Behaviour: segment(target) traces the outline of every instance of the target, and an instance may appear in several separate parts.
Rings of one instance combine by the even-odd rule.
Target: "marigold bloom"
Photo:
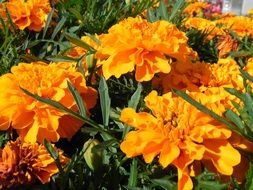
[[[160,74],[156,79],[154,83],[155,88],[162,88],[163,92],[169,92],[173,88],[183,90],[187,90],[193,92],[204,92],[214,87],[221,88],[227,87],[231,88],[235,88],[238,90],[242,90],[244,89],[242,76],[240,74],[240,68],[236,61],[230,58],[225,58],[223,59],[219,59],[216,64],[212,64],[203,62],[199,62],[186,64],[174,63],[171,65],[172,69],[170,73],[165,75]],[[253,73],[253,69],[247,69],[248,71],[251,70]],[[245,67],[249,68],[249,66]]]
[[[235,88],[239,90],[245,89],[244,88],[243,83],[243,79],[241,75],[240,74],[240,68],[236,61],[230,58],[227,58],[223,59],[219,59],[217,63],[211,65],[212,77],[208,84],[209,86],[214,87],[226,87]]]
[[[5,147],[0,151],[0,189],[12,188],[20,185],[29,184],[33,183],[36,179],[40,180],[43,184],[49,182],[51,176],[58,173],[58,169],[53,158],[52,158],[43,145],[27,143],[26,143],[19,140],[15,141],[9,141]],[[63,166],[68,162],[68,158],[63,155],[63,151],[57,150],[59,154],[60,161]]]
[[[193,3],[189,3],[187,7],[185,8],[183,12],[188,16],[192,17],[200,14],[203,13],[204,10],[210,7],[210,4],[206,2],[195,2]]]
[[[249,37],[253,38],[253,22],[252,18],[247,17],[243,16],[233,16],[235,17],[230,17],[222,18],[216,21],[215,22],[220,25],[222,25],[222,28],[231,30],[235,32],[238,36],[242,38],[246,36],[251,36]]]
[[[155,89],[161,88],[163,93],[171,91],[172,88],[183,90],[194,91],[200,91],[200,88],[202,85],[207,86],[212,74],[211,69],[211,65],[207,63],[202,62],[190,63],[185,63],[183,64],[176,62],[172,64],[171,65],[171,71],[169,74],[165,74],[161,73],[152,81]]]
[[[97,96],[97,92],[92,88],[87,86],[84,78],[81,73],[77,72],[74,63],[58,63],[46,64],[42,62],[36,62],[29,64],[25,63],[21,63],[17,66],[12,67],[11,72],[0,77],[0,119],[0,129],[5,130],[10,127],[16,129],[22,140],[29,142],[42,142],[44,138],[54,142],[58,141],[60,137],[70,139],[77,131],[83,123],[64,113],[38,101],[23,93],[20,87],[25,89],[44,98],[49,98],[62,104],[66,107],[76,111],[76,104],[69,90],[68,91],[67,81],[70,81],[74,85],[81,95],[84,101],[87,111],[95,105]]]
[[[219,36],[217,47],[219,51],[219,57],[221,58],[227,56],[231,51],[235,51],[237,49],[238,45],[238,41],[234,40],[230,35]]]
[[[44,26],[47,18],[47,14],[49,13],[51,9],[50,4],[48,0],[26,0],[28,1],[22,0],[10,0],[2,4],[0,10],[1,16],[6,19],[7,18],[5,9],[7,9],[9,12],[13,21],[17,26],[20,30],[24,30],[26,28],[39,32]]]
[[[250,74],[252,77],[253,75],[253,57],[252,57],[248,59],[247,62],[246,67],[245,65],[244,70]]]
[[[199,111],[194,107],[180,98],[176,97],[172,97],[171,93],[164,94],[163,96],[158,96],[156,91],[152,91],[145,99],[146,106],[151,109],[153,115],[145,112],[136,113],[132,108],[127,108],[123,109],[120,119],[125,123],[135,128],[135,130],[128,133],[125,139],[120,146],[121,150],[129,157],[134,157],[142,154],[146,163],[151,163],[157,155],[160,163],[164,168],[170,165],[174,165],[178,171],[178,189],[187,190],[193,188],[193,184],[189,175],[194,175],[193,165],[200,161],[210,161],[212,165],[216,168],[218,172],[224,175],[232,175],[233,171],[233,167],[239,164],[241,157],[239,152],[229,143],[228,139],[231,135],[231,131],[217,121],[205,114]]]
[[[189,62],[190,58],[193,54],[196,56],[192,49],[188,47],[186,34],[177,29],[175,25],[165,21],[159,21],[152,23],[139,17],[134,18],[128,18],[113,26],[109,29],[108,34],[105,34],[101,40],[102,44],[98,51],[99,55],[104,55],[104,59],[100,60],[102,67],[103,74],[107,80],[110,76],[120,77],[121,75],[135,70],[135,77],[137,81],[150,81],[156,73],[169,73],[171,68],[170,64],[173,58],[181,62]]]
[[[214,22],[203,18],[193,17],[195,18],[189,18],[185,20],[184,25],[185,27],[189,29],[192,28],[196,29],[202,32],[204,32],[209,35],[207,36],[209,40],[215,37],[220,35],[224,35],[225,33],[224,31],[216,26]]]

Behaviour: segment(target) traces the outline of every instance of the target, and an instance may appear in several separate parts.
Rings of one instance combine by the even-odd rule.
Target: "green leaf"
[[[128,107],[130,107],[136,110],[137,107],[140,100],[142,89],[143,89],[141,84],[139,82],[137,88],[135,92],[131,97],[130,101],[128,103]]]
[[[245,102],[245,98],[243,94],[241,94],[238,90],[231,88],[224,88],[226,91],[235,96],[242,100],[244,102]]]
[[[247,172],[246,178],[245,189],[248,190],[252,190],[253,188],[253,165],[251,161],[250,164],[249,168]]]
[[[247,93],[244,93],[245,101],[244,100],[244,105],[247,109],[249,115],[252,116],[253,116],[253,100],[251,96]],[[253,124],[253,121],[252,122]]]
[[[99,87],[98,89],[100,98],[101,110],[102,110],[103,124],[104,126],[108,126],[109,124],[109,116],[110,110],[111,100],[109,96],[108,86],[107,85],[106,81],[104,77],[101,77],[100,81],[99,82]]]
[[[78,59],[70,57],[58,55],[56,56],[48,56],[46,59],[50,61],[57,62],[77,62],[78,60]]]
[[[80,57],[77,63],[77,66],[78,70],[83,76],[84,78],[85,76],[85,71],[84,67],[83,60],[84,59],[86,58],[85,54],[84,56],[81,56],[81,59]]]
[[[85,33],[85,35],[89,37],[89,39],[90,37],[92,41],[93,40],[97,45],[101,45],[101,42],[98,38],[97,39],[95,35],[92,35],[88,33]]]
[[[130,169],[130,174],[128,184],[129,187],[135,187],[137,184],[137,179],[138,171],[137,164],[137,160],[138,159],[134,158],[133,157],[132,162]]]
[[[54,8],[51,8],[53,9],[49,12],[45,26],[43,30],[43,33],[42,38],[44,39],[48,29],[50,22],[51,22],[54,11]]]
[[[167,8],[165,3],[164,0],[160,0],[159,11],[159,15],[160,15],[162,19],[167,20],[169,20],[169,17]]]
[[[8,132],[4,131],[0,131],[0,148],[3,148],[8,141],[9,140],[9,136]]]
[[[225,113],[225,116],[231,120],[238,128],[241,134],[244,130],[244,125],[239,116],[231,110],[227,110]]]
[[[56,36],[60,30],[61,30],[65,23],[67,19],[65,18],[67,17],[62,17],[58,24],[56,26],[51,37],[51,40],[53,40]]]
[[[54,160],[61,174],[65,173],[64,172],[60,162],[60,160],[58,152],[56,151],[55,150],[51,143],[46,139],[44,139],[43,143],[45,147],[49,153],[50,155]]]
[[[159,179],[152,179],[151,181],[152,183],[161,187],[165,190],[177,190],[177,184],[174,182],[166,178],[163,179],[163,178]]]
[[[147,12],[147,20],[152,23],[153,22],[157,21],[158,20],[154,13],[155,12],[151,9],[148,9]]]
[[[173,7],[172,11],[168,20],[169,21],[175,24],[177,23],[174,23],[175,19],[179,14],[180,16],[182,12],[186,3],[185,0],[177,0],[174,6]]]
[[[109,147],[110,147],[115,144],[118,143],[115,139],[109,139],[111,140],[107,140],[100,143],[93,148],[95,152],[96,151],[99,150],[100,151],[108,148]]]
[[[92,53],[95,53],[96,51],[95,49],[80,39],[73,35],[68,33],[65,33],[65,37],[72,43],[89,51]]]
[[[89,72],[90,71],[94,69],[94,62],[93,64],[94,60],[94,54],[90,54],[85,57],[86,58],[86,62],[88,67]]]
[[[87,118],[86,110],[85,105],[81,96],[75,87],[68,81],[67,80],[68,87],[73,97],[74,98],[76,103],[81,116]]]
[[[218,190],[227,190],[228,188],[228,184],[220,184],[219,182],[215,181],[199,181],[199,189],[208,190],[215,190],[213,189]]]
[[[81,159],[83,159],[84,153],[87,151],[88,147],[87,145],[85,148],[84,146],[80,152],[73,155],[71,159],[66,168],[65,175],[68,176],[69,174]]]

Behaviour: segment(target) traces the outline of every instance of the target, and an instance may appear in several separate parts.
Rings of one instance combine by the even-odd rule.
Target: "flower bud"
[[[89,140],[85,142],[84,147],[86,150],[84,154],[84,158],[89,168],[94,171],[100,168],[102,164],[103,152],[103,150],[99,149],[94,149],[94,146],[98,145],[100,142],[98,140],[94,139],[89,139]]]

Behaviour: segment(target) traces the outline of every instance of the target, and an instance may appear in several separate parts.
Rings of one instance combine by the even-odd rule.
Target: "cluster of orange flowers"
[[[25,30],[23,29],[28,28],[30,30],[39,31],[44,27],[47,17],[47,16],[51,9],[50,5],[49,0],[10,0],[8,1],[0,4],[0,16],[4,18],[5,19],[7,19],[7,13],[8,11],[10,15],[12,20],[20,30]]]
[[[27,142],[42,142],[44,138],[54,142],[58,141],[60,137],[70,139],[78,130],[82,126],[82,122],[73,118],[65,113],[42,103],[25,94],[21,89],[22,88],[27,90],[44,98],[48,98],[58,102],[70,109],[77,110],[76,103],[69,90],[67,82],[71,82],[79,92],[84,101],[87,111],[95,105],[97,94],[96,90],[91,87],[86,86],[85,80],[82,74],[76,70],[74,63],[54,63],[48,64],[41,62],[35,62],[33,63],[21,63],[17,66],[12,67],[11,72],[0,77],[0,100],[1,98],[0,107],[0,129],[6,130],[10,127],[16,129],[21,139]]]
[[[53,158],[49,154],[43,145],[40,145],[36,143],[28,143],[22,142],[19,140],[13,141],[9,141],[5,147],[1,150],[0,155],[0,189],[12,188],[16,186],[28,184],[37,179],[41,181],[43,184],[49,182],[51,176],[58,173],[58,169]],[[59,155],[61,164],[64,165],[68,162],[68,158],[66,158],[61,150],[58,150]]]
[[[68,81],[79,91],[80,95],[83,99],[87,113],[96,103],[97,95],[97,91],[91,87],[87,86],[83,75],[78,72],[74,63],[53,63],[47,64],[43,62],[35,62],[31,63],[21,63],[17,66],[12,67],[11,72],[0,77],[0,129],[3,130],[16,129],[20,139],[14,142],[9,142],[0,152],[0,189],[10,187],[14,187],[23,184],[28,184],[34,182],[37,178],[43,183],[49,182],[50,177],[58,172],[57,168],[54,161],[49,154],[43,145],[36,144],[41,142],[45,139],[56,143],[60,137],[69,139],[79,130],[83,123],[61,111],[40,102],[24,93],[21,89],[22,88],[34,94],[59,102],[67,108],[77,111],[77,106],[73,97],[68,88]],[[67,163],[68,159],[64,156],[61,150],[59,155],[63,165]]]
[[[121,114],[121,120],[135,129],[135,130],[127,134],[126,138],[121,145],[121,149],[129,157],[143,155],[145,162],[150,163],[159,154],[159,163],[164,167],[171,165],[175,166],[178,171],[178,187],[185,190],[194,188],[190,176],[198,175],[203,165],[211,170],[218,172],[223,175],[232,175],[236,165],[240,165],[247,164],[244,157],[241,162],[241,156],[235,147],[244,147],[244,149],[252,151],[253,144],[244,140],[238,143],[233,140],[239,138],[223,125],[194,107],[180,98],[172,95],[169,91],[173,88],[184,90],[193,98],[201,103],[221,116],[227,108],[232,108],[231,100],[239,102],[236,98],[224,90],[224,87],[234,88],[243,91],[243,79],[240,74],[239,67],[234,60],[228,58],[226,59],[220,59],[217,64],[200,63],[202,62],[186,64],[174,63],[171,71],[168,75],[162,74],[153,84],[156,89],[161,84],[163,91],[168,92],[159,97],[156,91],[152,91],[145,99],[146,106],[151,110],[151,113],[145,112],[136,113],[132,108],[124,108]],[[245,68],[249,73],[253,73],[252,66],[252,61],[249,61]],[[235,176],[242,182],[244,174],[238,175],[238,170]]]
[[[145,104],[149,111],[137,112],[131,108],[124,108],[121,113],[120,120],[134,129],[128,133],[120,146],[121,150],[130,158],[142,155],[146,163],[150,163],[157,158],[162,167],[176,167],[178,174],[178,190],[189,190],[193,188],[191,177],[199,175],[204,167],[226,176],[235,176],[240,183],[243,179],[243,174],[239,176],[238,168],[247,166],[247,160],[238,149],[253,151],[253,145],[230,130],[225,126],[172,93],[173,88],[185,91],[190,96],[221,116],[227,108],[234,109],[231,101],[240,102],[237,98],[225,91],[224,87],[234,88],[242,92],[244,91],[243,78],[240,73],[240,68],[236,61],[228,57],[228,53],[232,50],[236,51],[239,43],[229,34],[229,30],[233,31],[241,38],[248,36],[253,38],[253,23],[252,18],[239,16],[227,16],[215,21],[194,17],[207,8],[209,4],[196,2],[189,5],[183,12],[189,17],[184,20],[183,25],[186,30],[195,29],[207,34],[207,40],[218,38],[217,48],[219,52],[219,61],[214,64],[199,61],[198,55],[188,44],[188,38],[185,32],[181,31],[172,23],[162,20],[151,23],[139,16],[135,18],[130,17],[111,27],[106,34],[96,35],[97,42],[86,35],[80,39],[96,50],[93,57],[97,60],[96,65],[88,65],[86,59],[87,50],[74,45],[67,56],[82,59],[85,71],[85,76],[77,70],[76,63],[65,62],[53,63],[48,64],[43,62],[21,63],[11,68],[11,73],[0,76],[0,130],[16,130],[19,137],[17,141],[10,141],[0,152],[0,188],[7,188],[29,183],[37,179],[44,183],[48,182],[51,176],[58,172],[56,165],[44,147],[39,144],[45,139],[55,143],[61,138],[71,139],[74,134],[80,129],[83,123],[64,112],[38,101],[25,93],[22,88],[38,96],[56,101],[75,112],[79,112],[75,100],[68,87],[68,83],[72,84],[80,94],[87,112],[97,104],[97,90],[86,85],[85,77],[89,76],[89,67],[95,67],[96,74],[104,76],[106,80],[112,77],[118,78],[125,74],[140,82],[150,81],[154,90],[145,97]],[[44,27],[47,15],[51,9],[48,0],[10,0],[0,5],[0,16],[6,18],[6,11],[9,11],[11,18],[20,30],[27,28],[38,32]],[[250,58],[244,68],[249,74],[253,74],[253,58]],[[64,166],[68,160],[59,149],[60,160]]]
[[[239,170],[248,168],[248,160],[237,149],[242,149],[252,152],[253,144],[233,133],[225,126],[197,109],[182,99],[170,93],[172,88],[183,90],[193,98],[221,116],[228,108],[233,109],[232,101],[239,102],[239,100],[224,90],[224,87],[234,88],[240,91],[244,91],[243,78],[240,73],[240,67],[236,61],[227,57],[228,52],[237,48],[238,44],[228,33],[229,29],[235,31],[239,37],[252,36],[252,19],[245,17],[229,17],[224,20],[212,21],[202,18],[193,17],[185,19],[184,26],[188,29],[194,28],[208,34],[208,41],[218,37],[219,41],[217,47],[220,52],[218,62],[214,64],[196,61],[194,62],[182,62],[178,60],[170,64],[170,73],[161,72],[152,79],[153,87],[164,93],[163,95],[159,96],[157,91],[152,91],[145,99],[145,103],[151,112],[137,112],[131,108],[125,108],[122,110],[120,120],[134,128],[134,130],[128,133],[120,147],[129,158],[142,155],[146,163],[151,163],[157,156],[160,164],[164,167],[176,167],[178,172],[178,189],[188,190],[193,188],[193,183],[191,177],[199,174],[204,166],[210,170],[217,172],[224,176],[229,176],[233,175],[241,183],[244,179],[245,173]],[[249,73],[253,73],[252,66],[252,57],[244,68]],[[245,20],[248,27],[238,26]],[[235,23],[230,26],[229,23]]]

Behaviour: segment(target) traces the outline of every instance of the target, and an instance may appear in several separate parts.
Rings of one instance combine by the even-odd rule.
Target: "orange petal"
[[[160,155],[159,159],[159,163],[165,168],[166,167],[171,163],[179,156],[180,152],[179,148],[173,143],[168,141],[167,141],[165,142],[164,142]]]

